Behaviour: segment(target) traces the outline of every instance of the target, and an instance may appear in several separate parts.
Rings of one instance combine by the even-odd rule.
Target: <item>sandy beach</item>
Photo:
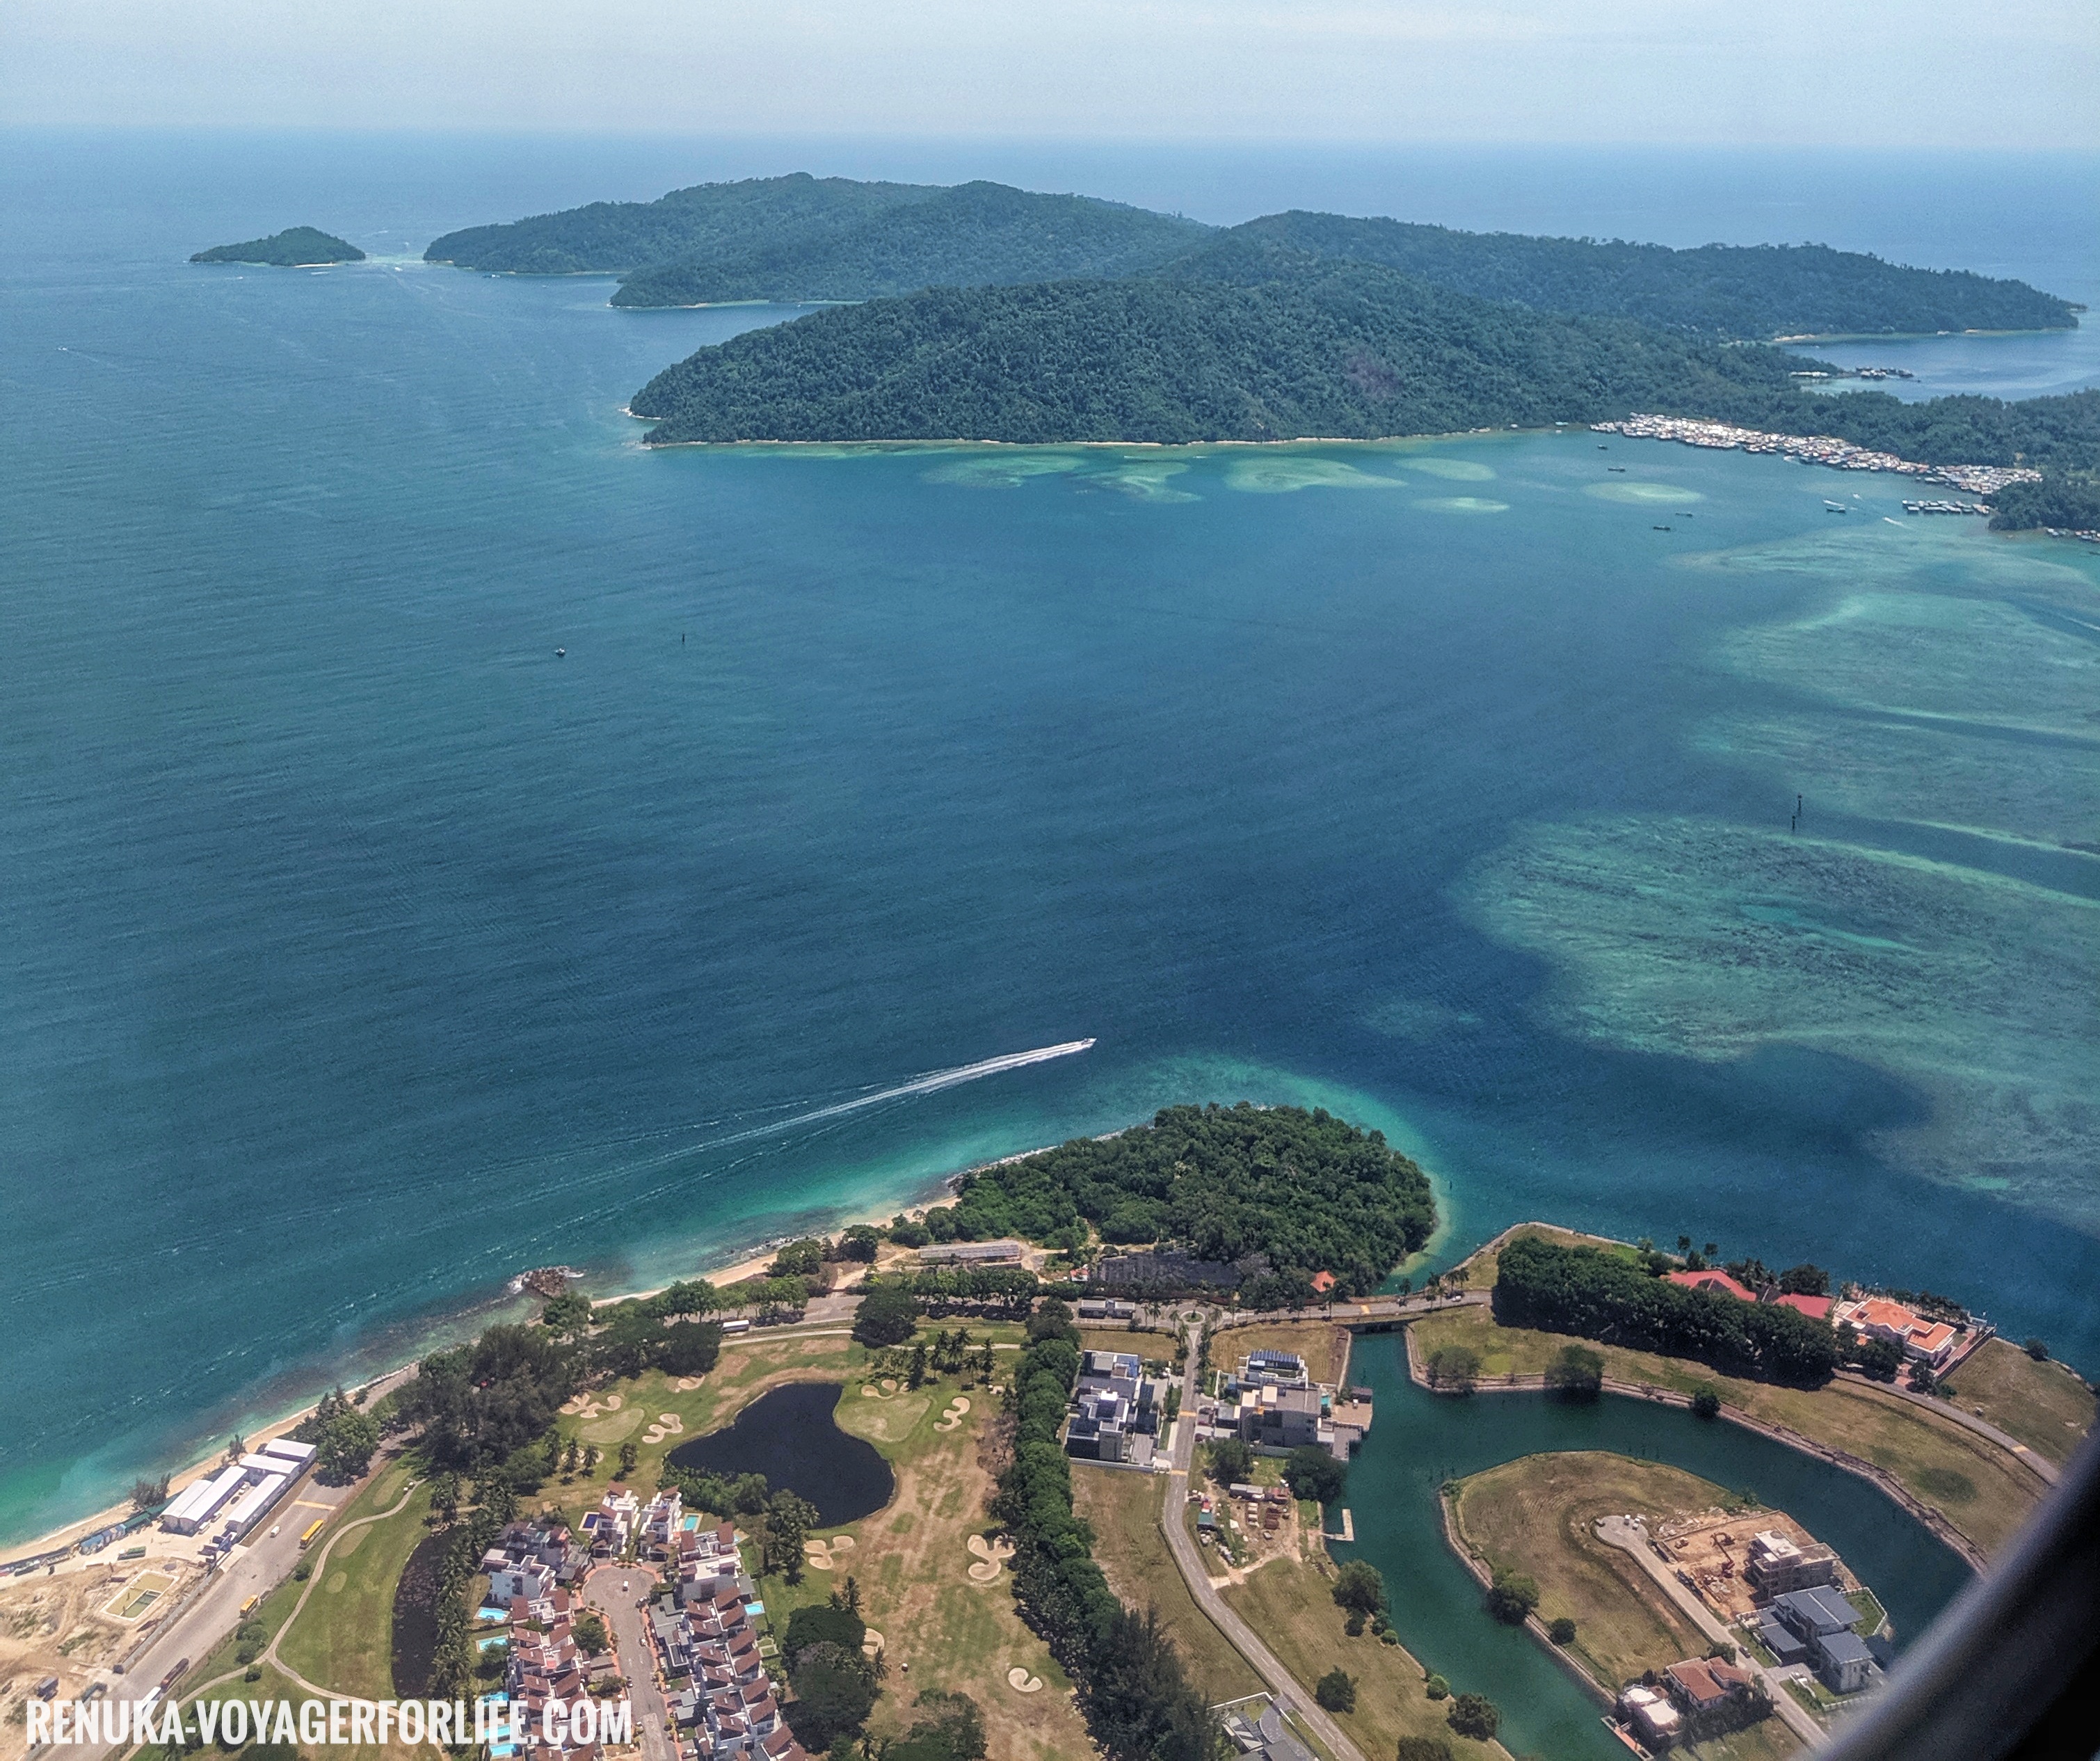
[[[8,1560],[19,1560],[69,1547],[82,1538],[130,1516],[134,1508],[128,1498],[38,1536],[0,1549]],[[690,1276],[726,1287],[763,1273],[779,1245],[792,1237],[772,1238],[742,1260],[696,1269]],[[244,1440],[250,1448],[288,1434],[317,1409],[315,1400],[244,1432]],[[353,1387],[350,1391],[374,1401],[392,1390],[412,1374],[423,1353],[419,1353]],[[202,1454],[169,1478],[170,1495],[218,1468],[224,1457],[223,1446]],[[857,1212],[837,1219],[829,1234],[859,1224],[885,1225],[899,1212],[890,1210]],[[592,1300],[600,1304],[656,1295],[668,1285],[598,1294]],[[954,1202],[936,1193],[904,1207],[904,1214],[916,1218]],[[955,1176],[943,1176],[943,1188]]]

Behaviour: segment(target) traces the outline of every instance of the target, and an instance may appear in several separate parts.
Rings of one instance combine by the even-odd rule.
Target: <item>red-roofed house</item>
[[[1754,1292],[1726,1272],[1713,1269],[1697,1271],[1679,1271],[1665,1274],[1666,1281],[1685,1287],[1753,1303],[1758,1300]]]
[[[1310,1282],[1314,1292],[1317,1295],[1324,1296],[1332,1291],[1336,1282],[1335,1276],[1329,1270],[1322,1269],[1313,1275]]]
[[[1789,1307],[1814,1319],[1821,1320],[1828,1319],[1833,1304],[1832,1298],[1798,1293],[1781,1294],[1775,1299],[1775,1305]]]
[[[1957,1330],[1950,1324],[1926,1321],[1900,1304],[1889,1299],[1872,1296],[1836,1305],[1830,1316],[1834,1324],[1851,1323],[1864,1335],[1898,1345],[1909,1357],[1923,1360],[1936,1370],[1943,1368],[1958,1345]]]

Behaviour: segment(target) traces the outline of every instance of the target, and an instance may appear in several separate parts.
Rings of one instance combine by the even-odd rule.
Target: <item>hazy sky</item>
[[[0,121],[38,123],[297,125],[538,130],[1430,141],[1594,141],[1969,147],[2100,146],[2100,0],[1498,0],[1440,6],[1410,0],[0,0]]]

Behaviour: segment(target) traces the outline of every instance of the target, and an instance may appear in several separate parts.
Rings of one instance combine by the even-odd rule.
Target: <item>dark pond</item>
[[[669,1452],[673,1465],[726,1476],[756,1472],[764,1475],[771,1488],[791,1490],[814,1505],[825,1527],[858,1520],[883,1507],[894,1494],[894,1478],[888,1462],[869,1442],[840,1430],[832,1417],[843,1389],[837,1383],[797,1383],[772,1390],[744,1409],[727,1428],[695,1437]]]

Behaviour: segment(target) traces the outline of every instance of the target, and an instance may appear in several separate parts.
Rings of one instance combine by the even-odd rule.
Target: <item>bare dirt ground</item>
[[[1784,1512],[1762,1509],[1734,1515],[1712,1510],[1674,1516],[1652,1527],[1650,1533],[1667,1547],[1673,1559],[1692,1576],[1701,1595],[1724,1621],[1732,1622],[1751,1615],[1754,1606],[1750,1590],[1741,1577],[1754,1533],[1776,1529],[1804,1548],[1815,1545],[1815,1537]],[[1857,1590],[1860,1582],[1839,1560],[1838,1585],[1847,1592]]]

